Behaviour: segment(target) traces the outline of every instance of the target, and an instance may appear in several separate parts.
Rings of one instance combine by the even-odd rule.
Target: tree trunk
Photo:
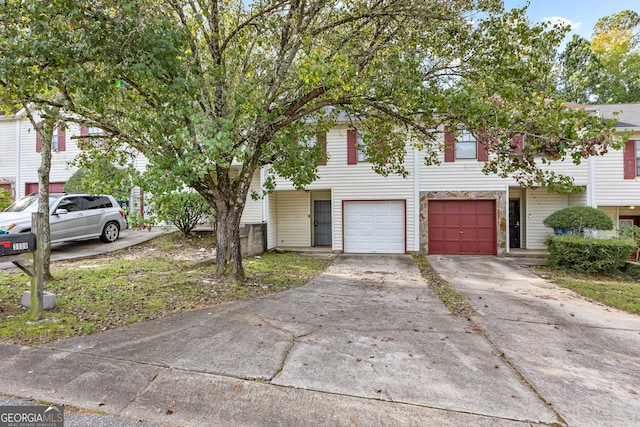
[[[217,217],[217,228],[216,232],[217,238],[217,251],[216,255],[217,269],[217,276],[221,277],[225,272],[228,263],[231,265],[233,279],[239,284],[245,283],[245,274],[242,262],[240,235],[239,228],[242,214],[242,210],[233,209],[228,204],[223,202],[222,206],[216,205]]]
[[[36,245],[43,274],[44,280],[46,281],[52,278],[50,271],[50,258],[51,248],[50,229],[49,190],[53,133],[57,123],[58,111],[54,108],[44,119],[41,123],[37,123],[29,108],[25,108],[28,117],[35,130],[39,135],[41,142],[41,163],[38,169],[38,175],[39,193],[38,214],[43,218],[40,222],[38,232],[36,236]]]

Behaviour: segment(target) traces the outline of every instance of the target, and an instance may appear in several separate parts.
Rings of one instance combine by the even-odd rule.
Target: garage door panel
[[[348,253],[405,253],[405,208],[404,201],[345,201],[343,205],[344,225],[344,251]]]
[[[495,200],[430,200],[428,207],[428,246],[430,254],[478,254],[495,255],[497,250],[496,213]]]

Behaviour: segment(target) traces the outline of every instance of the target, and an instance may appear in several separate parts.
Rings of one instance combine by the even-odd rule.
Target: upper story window
[[[52,132],[51,149],[53,152],[64,151],[66,150],[66,133],[62,126],[59,126]],[[42,140],[39,130],[36,133],[36,152],[42,152]],[[39,129],[42,124],[38,124]]]
[[[365,150],[365,145],[361,134],[359,133],[358,132],[356,141],[357,157],[357,162],[366,162],[368,161],[367,156]]]
[[[455,162],[458,160],[464,160],[477,159],[478,162],[486,162],[488,159],[488,153],[487,148],[482,140],[478,140],[475,134],[468,130],[462,129],[455,133],[445,128],[444,137],[444,162]]]
[[[321,144],[323,155],[323,159],[317,164],[320,166],[326,165],[327,146],[326,148],[327,142],[326,133],[318,133],[318,134],[302,138],[297,144],[301,146],[308,147],[314,147]]]
[[[455,159],[477,159],[477,141],[474,135],[470,132],[464,129],[457,138],[455,142]]]

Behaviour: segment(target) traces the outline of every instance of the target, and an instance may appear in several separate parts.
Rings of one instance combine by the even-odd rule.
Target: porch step
[[[510,249],[510,252],[505,255],[509,257],[524,258],[546,258],[548,255],[548,251],[543,249],[530,249],[532,250],[524,249]]]

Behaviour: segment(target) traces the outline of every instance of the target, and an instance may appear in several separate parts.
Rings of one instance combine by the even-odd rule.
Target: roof
[[[640,131],[640,103],[629,103],[625,104],[608,104],[592,105],[604,118],[613,118],[615,112],[618,112],[616,127],[620,130]]]

